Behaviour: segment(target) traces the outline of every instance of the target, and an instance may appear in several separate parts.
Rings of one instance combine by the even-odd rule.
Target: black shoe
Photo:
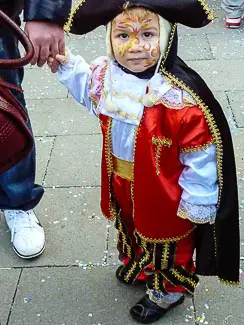
[[[125,284],[130,285],[130,283],[126,282],[122,276],[121,277],[121,272],[123,268],[123,265],[121,265],[121,267],[120,265],[116,271],[116,277],[121,283]],[[145,281],[143,280],[135,280],[133,284],[134,285],[144,285],[145,283]]]
[[[132,317],[132,318],[141,323],[145,324],[150,323],[156,321],[162,317],[165,313],[174,307],[180,304],[184,301],[184,296],[182,296],[179,300],[174,303],[171,304],[168,308],[164,308],[160,307],[149,299],[148,295],[145,295],[137,304],[130,309],[130,313]]]

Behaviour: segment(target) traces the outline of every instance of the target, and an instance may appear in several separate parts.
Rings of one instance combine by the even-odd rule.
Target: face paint
[[[135,72],[142,71],[156,64],[160,56],[159,37],[159,26],[158,17],[154,14],[147,15],[147,17],[132,17],[121,14],[121,16],[116,18],[112,26],[112,32],[111,37],[112,45],[115,57],[118,62],[130,70]]]

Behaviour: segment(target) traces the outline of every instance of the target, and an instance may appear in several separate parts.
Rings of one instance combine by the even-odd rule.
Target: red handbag
[[[28,118],[26,113],[18,101],[11,92],[12,89],[18,92],[22,92],[22,90],[14,85],[6,82],[0,76],[0,172],[1,174],[24,158],[24,156],[33,148],[33,137],[27,123]],[[0,59],[0,69],[14,69],[22,67],[30,62],[34,54],[34,50],[30,41],[24,32],[5,14],[0,9],[0,24],[4,24],[11,28],[11,29],[18,38],[24,47],[27,54],[23,58],[15,59]]]

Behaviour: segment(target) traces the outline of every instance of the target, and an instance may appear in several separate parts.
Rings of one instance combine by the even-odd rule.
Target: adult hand
[[[32,66],[36,64],[41,68],[47,61],[49,56],[55,58],[57,54],[65,55],[65,49],[64,32],[62,27],[53,22],[35,21],[27,21],[25,27],[25,31],[28,36],[32,42],[35,50],[35,54],[31,62]],[[51,71],[56,72],[58,68],[59,62],[55,61],[52,65]]]

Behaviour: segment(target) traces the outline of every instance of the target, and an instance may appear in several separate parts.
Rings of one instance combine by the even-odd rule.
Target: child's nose
[[[128,50],[130,53],[137,52],[142,50],[142,46],[140,44],[139,40],[135,39],[137,40],[134,40],[131,44],[131,45]]]

